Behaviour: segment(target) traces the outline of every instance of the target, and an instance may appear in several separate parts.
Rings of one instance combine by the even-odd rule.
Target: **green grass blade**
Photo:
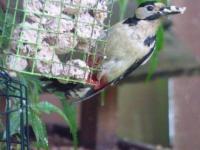
[[[47,137],[46,128],[43,123],[39,116],[32,110],[30,110],[29,113],[29,121],[33,129],[34,133],[36,137],[37,142],[36,146],[39,148],[44,148],[42,149],[48,150],[48,139]]]
[[[71,132],[73,137],[73,141],[74,149],[77,149],[78,141],[77,132],[78,130],[76,118],[77,114],[76,116],[76,109],[74,105],[71,105],[67,103],[66,98],[64,94],[65,93],[59,92],[55,92],[54,94],[57,96],[61,103],[63,107],[63,111],[65,115],[68,119],[70,123],[69,125],[70,129]]]

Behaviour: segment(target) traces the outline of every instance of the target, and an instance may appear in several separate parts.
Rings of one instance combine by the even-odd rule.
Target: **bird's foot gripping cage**
[[[26,87],[17,81],[13,79],[5,72],[0,69],[0,122],[0,149],[3,150],[17,150],[15,149],[24,150],[28,150],[29,148],[28,133],[29,135],[28,128],[28,107],[27,98]]]
[[[2,41],[3,52],[5,55],[4,67],[10,70],[35,75],[58,79],[60,81],[65,82],[74,82],[85,83],[92,78],[92,74],[98,72],[100,68],[97,64],[98,60],[104,57],[103,47],[101,52],[97,51],[97,45],[105,46],[106,41],[101,37],[106,34],[105,29],[109,28],[111,12],[113,4],[113,0],[7,0],[7,1],[1,36]]]

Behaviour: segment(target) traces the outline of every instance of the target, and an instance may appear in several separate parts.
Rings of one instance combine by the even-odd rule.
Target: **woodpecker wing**
[[[149,59],[152,55],[155,48],[155,46],[154,46],[147,55],[146,55],[141,59],[137,61],[131,66],[129,68],[126,72],[123,73],[125,74],[123,74],[118,78],[116,80],[112,81],[113,83],[111,84],[116,84],[121,80],[122,80],[127,77],[135,70],[141,65],[145,64]]]
[[[141,59],[137,61],[129,67],[129,69],[116,79],[112,81],[107,83],[98,89],[94,90],[90,85],[91,89],[92,90],[88,90],[83,97],[75,100],[75,99],[71,101],[75,102],[79,102],[87,100],[100,93],[105,89],[111,85],[115,85],[128,76],[141,65],[148,59],[150,58],[153,53],[153,52],[155,48],[155,46],[152,48],[151,49],[148,54],[147,54]],[[78,86],[73,90],[72,88],[72,91],[78,94],[78,91],[79,93],[81,88],[86,88],[82,86],[78,87]]]
[[[114,80],[102,85],[100,88],[96,89],[94,89],[94,86],[90,85],[85,85],[78,83],[74,83],[62,84],[60,83],[56,80],[51,80],[53,81],[49,84],[47,84],[47,87],[50,88],[61,91],[65,92],[66,96],[69,100],[70,102],[74,103],[87,100],[100,93],[106,88],[110,86],[110,85],[114,85],[128,76],[141,65],[145,63],[152,55],[155,48],[155,44],[151,49],[144,57],[139,60],[135,61],[124,73]]]

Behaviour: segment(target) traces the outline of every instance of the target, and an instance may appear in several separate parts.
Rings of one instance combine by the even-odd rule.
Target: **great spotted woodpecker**
[[[184,13],[186,8],[184,7],[169,6],[169,7],[162,3],[153,1],[149,1],[143,3],[138,6],[133,17],[125,19],[125,20],[114,25],[106,32],[108,32],[104,38],[104,40],[108,40],[104,50],[102,50],[101,44],[97,49],[98,53],[105,52],[105,59],[100,63],[101,69],[96,75],[96,79],[99,83],[95,85],[90,85],[71,84],[62,88],[65,92],[69,100],[76,101],[82,101],[90,98],[95,95],[99,93],[107,87],[118,82],[126,77],[130,74],[137,68],[141,65],[146,63],[153,53],[155,48],[156,40],[156,33],[161,22],[163,16],[165,16]]]

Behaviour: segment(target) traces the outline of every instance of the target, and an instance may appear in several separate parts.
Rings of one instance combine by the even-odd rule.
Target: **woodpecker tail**
[[[66,98],[69,102],[74,103],[81,102],[89,99],[103,91],[104,89],[110,85],[110,83],[104,84],[98,86],[92,85],[85,85],[76,83],[72,83],[64,84],[61,83],[56,80],[52,79],[50,83],[47,83],[44,89],[51,89],[51,92],[56,91],[61,91],[65,93],[66,97]],[[42,80],[45,81],[45,79]],[[47,92],[49,92],[48,90]]]
[[[66,91],[65,94],[67,98],[70,102],[74,102],[83,101],[90,98],[90,94],[91,96],[94,92],[95,94],[95,91],[92,86],[87,85],[81,86],[83,85],[78,85],[78,86]]]
[[[96,90],[94,90],[94,86],[90,85],[86,85],[75,83],[71,83],[63,84],[58,81],[55,79],[50,80],[50,82],[47,78],[43,78],[42,81],[45,82],[45,85],[43,89],[47,91],[45,92],[51,92],[51,93],[56,91],[60,91],[66,94],[66,100],[73,103],[74,102],[78,102],[86,100],[90,98],[91,97],[93,97],[89,95],[94,95],[95,92],[96,94]]]

